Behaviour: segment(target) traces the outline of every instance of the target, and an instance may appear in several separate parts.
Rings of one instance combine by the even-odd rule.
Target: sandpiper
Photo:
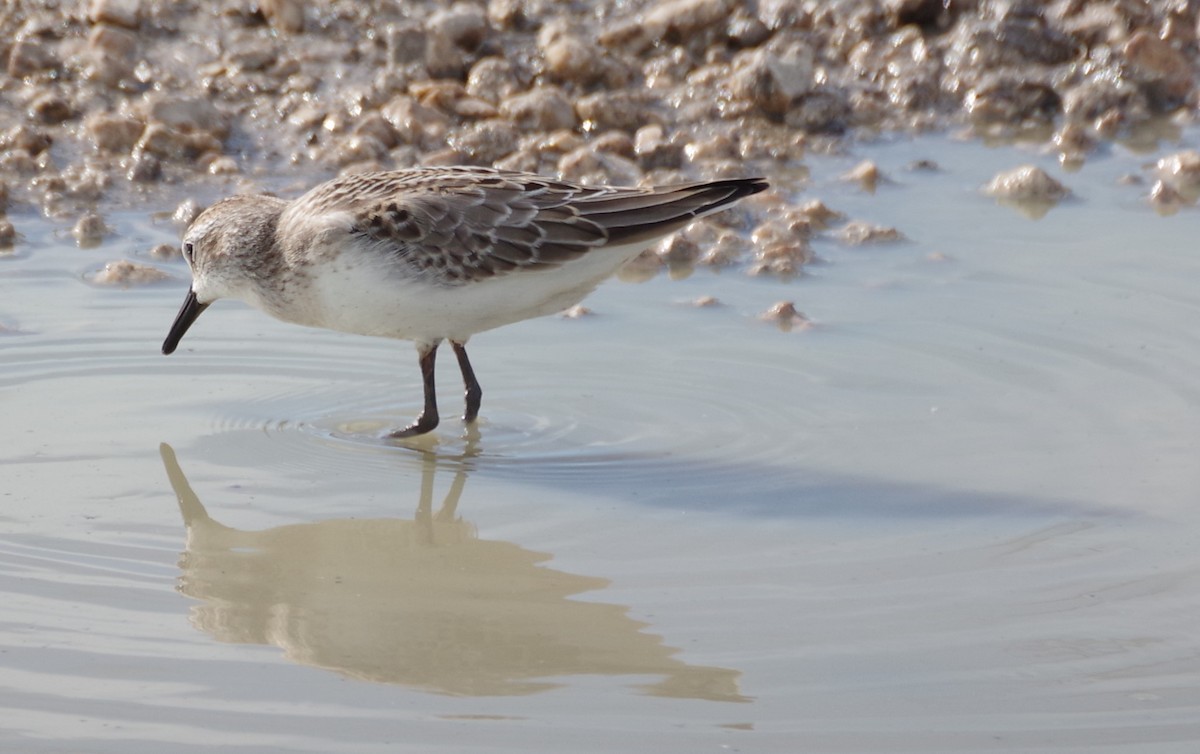
[[[170,355],[195,319],[217,298],[238,298],[283,321],[346,332],[415,341],[424,385],[424,408],[414,422],[391,436],[408,437],[431,432],[439,422],[434,376],[435,356],[440,342],[450,340],[465,384],[465,423],[477,419],[482,392],[464,347],[472,334],[571,307],[642,250],[696,219],[767,188],[764,178],[743,178],[639,188],[586,186],[525,173],[472,167],[438,167],[349,175],[321,184],[293,201],[262,195],[229,197],[208,208],[187,228],[181,248],[194,279],[161,350]]]

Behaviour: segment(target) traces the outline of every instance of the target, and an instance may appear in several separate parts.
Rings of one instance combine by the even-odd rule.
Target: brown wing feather
[[[653,241],[700,217],[767,187],[762,179],[734,179],[656,188],[621,188],[584,186],[527,174],[477,168],[436,168],[356,175],[332,181],[299,200],[315,208],[345,207],[353,216],[352,230],[375,241],[416,270],[450,286],[517,271],[553,268],[602,246]]]

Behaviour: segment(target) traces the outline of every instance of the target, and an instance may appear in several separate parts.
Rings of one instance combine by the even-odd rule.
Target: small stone
[[[634,137],[634,151],[643,168],[650,170],[661,168],[675,169],[680,167],[683,161],[684,145],[678,138],[668,138],[662,125],[652,124],[641,127],[637,130]]]
[[[727,230],[721,230],[714,241],[707,245],[702,254],[697,260],[697,264],[718,268],[731,266],[739,262],[747,252],[749,245],[740,234]]]
[[[247,40],[240,44],[236,45],[227,51],[225,59],[228,65],[237,72],[255,72],[264,71],[273,66],[279,60],[279,52],[273,45],[258,43]]]
[[[692,265],[699,258],[701,251],[700,245],[681,233],[674,233],[663,240],[654,247],[654,251],[663,262],[669,265]]]
[[[1186,150],[1161,158],[1156,165],[1156,170],[1163,179],[1171,182],[1183,190],[1200,190],[1200,152],[1193,150]]]
[[[326,110],[310,102],[304,102],[289,113],[287,117],[288,122],[302,131],[310,131],[320,126],[329,114]]]
[[[559,160],[558,169],[564,179],[586,184],[635,185],[641,177],[641,170],[633,161],[615,154],[597,151],[589,145],[570,151]]]
[[[866,192],[873,193],[880,182],[889,182],[887,178],[872,160],[864,160],[840,177],[844,181],[858,183]]]
[[[386,146],[373,136],[364,134],[352,136],[348,139],[339,141],[335,149],[334,159],[339,166],[346,166],[356,163],[381,161],[386,155],[388,151]]]
[[[797,43],[777,52],[769,52],[764,49],[756,49],[739,54],[735,59],[733,73],[728,77],[727,86],[731,98],[747,107],[758,108],[777,116],[787,113],[793,102],[812,91],[815,86],[815,63],[812,50]]]
[[[1170,184],[1160,179],[1152,186],[1149,196],[1149,200],[1155,211],[1164,216],[1173,215],[1183,207],[1191,203],[1180,191]]]
[[[237,161],[232,157],[227,155],[221,155],[209,162],[207,170],[210,175],[231,175],[238,174],[240,171]]]
[[[168,274],[152,266],[140,264],[126,260],[120,260],[107,263],[103,269],[90,277],[92,283],[100,285],[111,285],[125,287],[155,283],[170,279]]]
[[[654,3],[642,19],[642,23],[648,34],[655,38],[677,43],[685,42],[709,28],[724,24],[734,7],[734,0],[669,0],[665,2]]]
[[[9,75],[15,78],[22,78],[40,71],[54,69],[60,65],[57,55],[50,40],[35,36],[30,36],[16,40],[9,51],[7,70]]]
[[[471,55],[482,43],[488,32],[487,20],[481,8],[461,1],[448,9],[437,11],[430,16],[425,28],[425,65],[431,77],[461,79],[468,69]]]
[[[447,139],[449,146],[465,155],[471,164],[490,165],[516,150],[520,136],[515,127],[507,121],[497,119],[473,123]]]
[[[1193,67],[1186,56],[1167,43],[1148,31],[1141,29],[1133,34],[1124,46],[1123,54],[1135,73],[1140,77],[1158,84],[1162,89],[1162,95],[1173,104],[1181,103],[1192,90],[1194,81]]]
[[[129,181],[140,183],[147,183],[155,181],[161,176],[162,169],[160,160],[151,154],[137,149],[132,155],[128,163],[126,175]]]
[[[12,222],[6,217],[0,216],[0,251],[6,252],[11,250],[15,245],[18,239],[18,235]]]
[[[260,0],[259,7],[273,28],[289,34],[300,34],[305,28],[304,5],[296,0]]]
[[[110,86],[117,86],[121,81],[132,77],[138,50],[138,36],[129,30],[106,24],[100,24],[93,27],[88,36],[87,51],[90,61],[87,71],[90,77]]]
[[[613,130],[605,132],[591,141],[591,148],[599,152],[606,152],[630,159],[636,157],[632,138],[625,132]]]
[[[135,30],[140,26],[140,15],[139,0],[91,0],[88,7],[87,18],[93,24],[110,24]]]
[[[394,67],[407,66],[411,64],[424,62],[427,50],[425,32],[420,25],[413,23],[388,24],[384,34],[387,54],[387,62]]]
[[[182,258],[181,248],[177,245],[165,243],[161,243],[156,245],[149,251],[149,255],[153,258],[166,261],[178,259]]]
[[[1092,133],[1081,124],[1074,122],[1066,122],[1054,135],[1052,140],[1059,152],[1060,163],[1075,163],[1082,164],[1084,157],[1096,148],[1096,140]]]
[[[770,275],[786,279],[792,278],[800,274],[804,265],[812,261],[814,256],[807,240],[794,241],[773,241],[758,247],[754,260],[746,271],[749,276]]]
[[[814,199],[806,203],[799,208],[801,212],[809,221],[813,229],[822,230],[834,223],[845,219],[845,214],[830,208],[819,200]]]
[[[0,134],[0,150],[19,150],[35,156],[45,152],[52,145],[52,138],[46,131],[21,124],[14,127]]]
[[[98,113],[88,117],[83,125],[98,149],[102,152],[117,154],[129,153],[140,138],[145,127],[143,123],[136,118],[105,113]]]
[[[149,152],[162,158],[173,159],[192,159],[204,154],[220,154],[222,149],[221,142],[212,134],[205,132],[180,132],[160,124],[152,123],[143,134],[136,149]]]
[[[30,106],[30,113],[33,118],[44,124],[58,124],[70,119],[74,114],[68,101],[62,97],[52,92],[46,92],[34,99]]]
[[[758,316],[761,320],[775,323],[781,331],[788,332],[795,330],[801,331],[811,329],[812,323],[806,315],[796,309],[794,302],[788,301],[780,301]]]
[[[111,176],[107,171],[91,166],[76,164],[67,168],[62,175],[65,182],[65,193],[72,198],[89,202],[98,202],[102,197],[104,192],[111,183]]]
[[[560,89],[550,86],[543,86],[503,100],[500,106],[501,114],[520,130],[550,131],[573,128],[577,123],[575,111],[570,101]]]
[[[620,268],[617,273],[617,278],[623,282],[638,283],[650,280],[664,267],[664,263],[651,249],[647,249]]]
[[[147,114],[150,120],[158,122],[183,133],[202,132],[221,138],[227,135],[229,130],[229,123],[226,117],[210,100],[198,97],[176,96],[163,96],[149,101],[147,108]]]
[[[425,26],[430,34],[444,36],[461,48],[472,51],[481,46],[489,31],[488,20],[482,8],[471,2],[457,2],[449,8],[436,11],[429,18]]]
[[[691,305],[697,308],[710,308],[722,306],[722,303],[716,297],[709,295],[703,295],[691,300]]]
[[[1070,190],[1037,166],[1026,165],[998,173],[983,189],[984,193],[999,199],[1015,202],[1055,203],[1070,194]]]
[[[578,319],[594,315],[593,311],[587,307],[580,304],[571,307],[563,311],[560,315],[564,318],[571,319]]]
[[[408,95],[401,95],[392,100],[382,108],[381,114],[393,127],[400,142],[413,145],[423,149],[432,149],[444,143],[452,121],[447,115],[425,105]]]
[[[847,224],[838,235],[839,240],[846,245],[857,246],[879,243],[892,243],[905,240],[904,235],[894,228],[876,225],[859,221],[854,221]]]
[[[17,148],[3,147],[0,151],[0,172],[28,175],[37,172],[39,168],[39,162],[26,150]]]
[[[193,198],[189,198],[180,203],[172,214],[171,219],[173,224],[181,229],[190,226],[193,221],[202,213],[205,208]]]
[[[597,82],[604,77],[606,67],[604,51],[589,39],[569,28],[569,24],[562,20],[557,20],[544,25],[538,34],[537,43],[543,59],[545,72],[556,81],[587,85]]]
[[[100,215],[90,212],[80,217],[73,229],[72,234],[80,248],[89,248],[97,246],[110,231]]]
[[[521,91],[521,84],[512,63],[505,58],[497,57],[486,57],[481,59],[472,66],[466,82],[466,91],[472,96],[495,104]]]
[[[598,92],[579,98],[575,105],[575,111],[584,123],[585,130],[594,131],[614,129],[626,131],[632,133],[645,124],[648,119],[648,111],[646,98],[640,94],[624,90]]]

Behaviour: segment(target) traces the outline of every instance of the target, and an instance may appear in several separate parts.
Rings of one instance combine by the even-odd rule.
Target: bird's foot
[[[437,415],[430,416],[427,414],[422,414],[410,425],[389,435],[390,438],[399,439],[419,436],[429,433],[439,425],[439,419]]]

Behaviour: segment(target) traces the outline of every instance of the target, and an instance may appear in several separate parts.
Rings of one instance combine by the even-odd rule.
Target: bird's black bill
[[[189,289],[183,304],[176,317],[162,346],[162,354],[168,355],[174,352],[183,336],[198,317],[209,305],[198,302],[194,291]]]

